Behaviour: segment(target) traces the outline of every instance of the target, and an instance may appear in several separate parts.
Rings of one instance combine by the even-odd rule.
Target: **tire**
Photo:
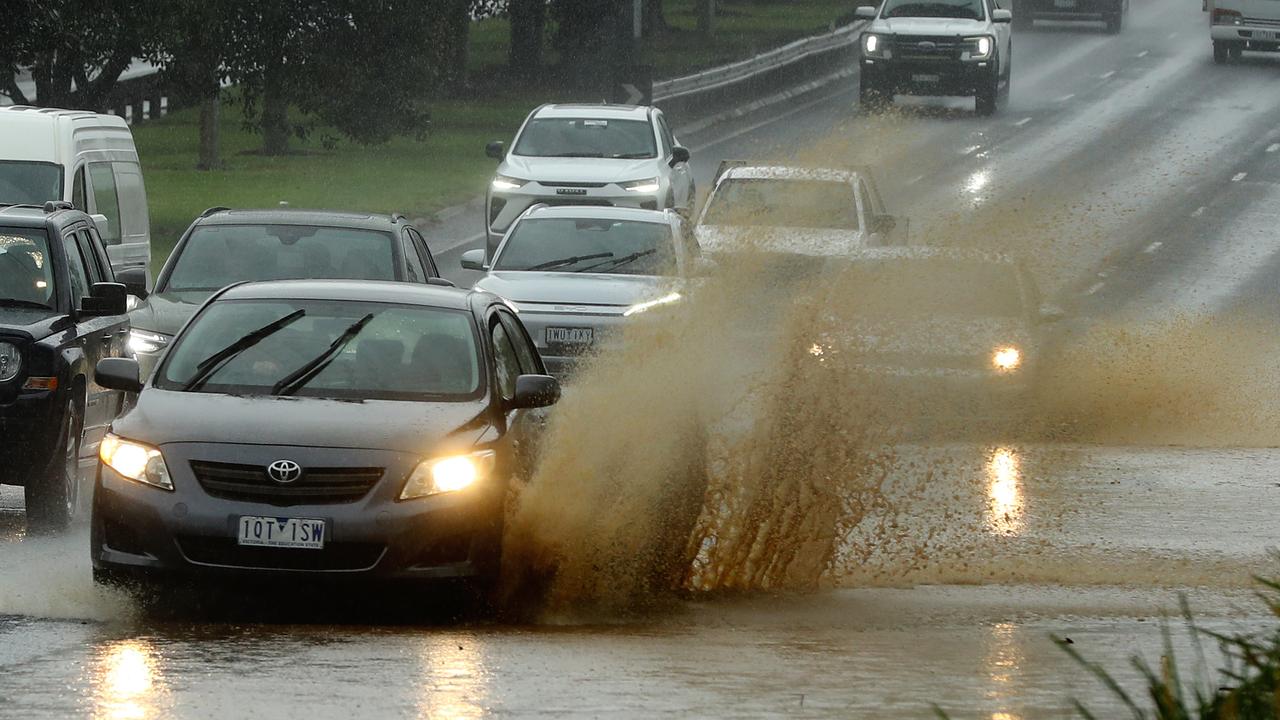
[[[1242,58],[1244,46],[1240,43],[1232,43],[1228,45],[1228,51],[1231,62],[1239,62]]]
[[[885,93],[883,86],[872,78],[866,77],[865,71],[860,81],[859,94],[860,105],[868,112],[882,112],[892,101],[892,96]]]
[[[37,532],[46,533],[60,532],[68,528],[75,516],[79,498],[79,453],[81,445],[83,425],[83,404],[73,395],[68,401],[58,441],[48,465],[44,472],[25,485],[24,490],[28,527]]]
[[[1227,43],[1215,40],[1213,43],[1213,58],[1215,63],[1220,64],[1225,64],[1228,60],[1229,53]]]
[[[994,115],[997,110],[998,100],[1000,93],[998,72],[992,72],[990,78],[975,94],[975,110],[977,115],[986,117]]]

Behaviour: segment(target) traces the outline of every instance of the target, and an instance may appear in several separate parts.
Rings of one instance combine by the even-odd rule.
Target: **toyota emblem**
[[[298,480],[302,475],[302,469],[299,464],[291,460],[278,460],[271,463],[267,468],[267,475],[274,481],[280,484],[289,484]]]
[[[918,43],[917,47],[922,51],[929,52],[935,51],[937,48],[937,43],[930,41],[923,41]]]

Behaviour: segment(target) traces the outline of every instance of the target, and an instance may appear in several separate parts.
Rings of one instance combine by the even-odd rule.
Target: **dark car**
[[[527,478],[544,418],[541,410],[559,398],[559,384],[549,376],[517,316],[495,295],[474,291],[383,282],[287,281],[236,285],[216,293],[181,332],[143,389],[135,360],[113,360],[99,365],[99,382],[139,394],[137,404],[116,420],[102,450],[92,512],[92,559],[96,579],[106,582],[192,576],[420,579],[462,578],[483,583],[496,575],[501,544],[504,498],[512,478]]]
[[[107,389],[95,382],[94,368],[99,359],[127,357],[128,327],[125,286],[115,283],[108,257],[92,218],[64,203],[49,203],[44,206],[0,206],[0,484],[24,486],[28,523],[35,529],[55,530],[65,527],[74,515],[78,494],[80,457],[93,457],[108,425],[122,408],[124,393]]]
[[[1129,9],[1129,0],[1013,0],[1014,27],[1020,29],[1030,29],[1036,20],[1069,21],[1100,21],[1104,23],[1108,33],[1117,34],[1122,31],[1125,16]]]
[[[401,215],[379,215],[286,209],[236,210],[212,207],[195,220],[171,253],[157,279],[154,290],[148,292],[142,271],[122,271],[119,278],[140,301],[130,312],[132,325],[131,346],[143,366],[144,378],[175,334],[213,292],[235,282],[301,279],[393,280],[417,283],[439,282],[440,273],[420,232]]]

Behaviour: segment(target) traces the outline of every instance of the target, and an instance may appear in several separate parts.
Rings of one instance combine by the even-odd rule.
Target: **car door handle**
[[[111,333],[107,333],[100,338],[105,342],[109,342],[114,340],[117,334]]]

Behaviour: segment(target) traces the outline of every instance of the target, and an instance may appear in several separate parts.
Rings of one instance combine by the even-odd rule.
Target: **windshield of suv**
[[[911,17],[929,17],[982,20],[985,16],[983,0],[886,0],[881,17],[886,18]]]
[[[846,182],[821,180],[761,179],[729,179],[719,185],[710,201],[703,219],[703,224],[751,227],[786,227],[849,230],[859,230],[859,225],[853,186]]]
[[[50,163],[4,160],[0,160],[0,204],[42,204],[48,201],[61,199],[62,195],[63,172],[60,166]]]
[[[998,263],[947,259],[858,260],[838,272],[838,282],[850,291],[843,298],[841,316],[876,319],[945,317],[958,319],[1013,318],[1025,316],[1025,310],[1016,274],[1011,266]]]
[[[26,306],[52,308],[54,304],[54,276],[47,245],[47,235],[43,230],[8,228],[0,227],[0,306]]]
[[[495,261],[494,271],[530,270],[549,272],[584,272],[635,275],[672,275],[676,270],[674,239],[669,225],[662,223],[608,219],[530,219],[519,223],[501,249]]]
[[[385,232],[347,228],[288,225],[207,225],[196,228],[181,249],[171,274],[161,291],[213,291],[235,282],[289,279],[336,279],[397,280],[392,235]]]
[[[193,391],[247,395],[267,395],[279,392],[281,383],[334,347],[342,349],[306,380],[289,388],[290,395],[349,399],[418,400],[459,400],[477,397],[481,387],[480,356],[470,315],[463,311],[427,307],[357,302],[274,300],[232,300],[218,302],[199,315],[194,324],[178,337],[156,380],[157,387],[182,391],[203,369],[200,364],[251,333],[293,314],[297,317],[241,351],[231,355]]]
[[[644,159],[658,157],[653,127],[647,121],[631,120],[577,118],[532,119],[521,134],[512,152],[516,155],[538,157],[581,157],[627,159]]]

